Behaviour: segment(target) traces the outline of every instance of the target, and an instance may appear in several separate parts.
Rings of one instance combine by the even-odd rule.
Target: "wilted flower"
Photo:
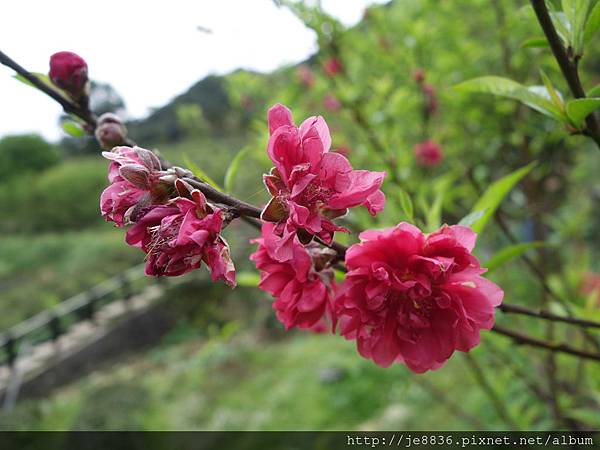
[[[466,352],[480,343],[480,329],[490,329],[494,322],[494,308],[502,302],[503,292],[496,284],[480,276],[485,270],[471,253],[476,241],[476,234],[469,228],[461,226],[444,226],[436,232],[426,235],[413,225],[401,223],[395,227],[377,231],[366,231],[360,234],[361,242],[350,247],[346,254],[347,277],[335,301],[335,310],[343,337],[356,341],[358,353],[385,368],[395,362],[403,363],[414,372],[420,373],[441,367],[456,350]]]
[[[297,68],[297,75],[301,82],[305,87],[312,87],[316,82],[314,74],[310,67],[305,64],[302,65]]]
[[[126,235],[127,244],[141,248],[147,255],[146,274],[154,276],[177,276],[201,267],[202,260],[208,266],[213,281],[223,280],[231,286],[235,286],[235,270],[226,241],[220,235],[223,222],[222,210],[207,203],[205,196],[198,190],[192,190],[190,194],[191,198],[178,197],[163,205],[155,205],[146,209],[144,213],[128,231]]]
[[[425,105],[425,113],[429,116],[431,116],[438,112],[439,106],[435,89],[432,85],[427,84],[423,84],[422,89],[424,97]]]
[[[415,145],[414,150],[415,157],[418,164],[425,167],[433,167],[438,165],[443,159],[443,152],[441,148],[438,144],[431,140],[427,140]]]
[[[326,109],[333,112],[338,111],[342,106],[341,102],[333,95],[329,94],[324,97],[323,104]]]
[[[88,69],[87,64],[83,58],[76,54],[71,52],[64,51],[53,54],[50,59],[50,67],[49,78],[56,86],[64,90],[77,99],[84,93],[88,79]]]
[[[346,230],[335,225],[330,219],[344,215],[350,207],[365,205],[373,216],[384,208],[385,195],[379,190],[386,172],[372,172],[365,170],[353,170],[347,159],[341,154],[329,151],[331,144],[331,139],[327,125],[322,117],[309,117],[297,128],[294,124],[291,113],[285,106],[278,104],[270,109],[268,115],[269,128],[271,135],[268,146],[268,154],[275,166],[268,175],[264,176],[265,185],[273,197],[262,213],[262,219],[277,223],[276,233],[283,238],[280,244],[282,253],[278,257],[285,259],[290,256],[292,238],[299,232],[298,236],[302,242],[307,243],[315,234],[327,243],[331,242],[334,232]]]
[[[121,119],[116,114],[110,113],[105,113],[98,118],[97,124],[95,132],[95,136],[101,147],[106,150],[109,150],[116,146],[124,144],[127,134],[127,130]]]
[[[343,71],[343,65],[341,61],[336,57],[331,57],[327,58],[323,64],[323,68],[326,74],[331,77],[335,76]]]
[[[171,185],[159,179],[167,173],[162,171],[160,161],[153,152],[139,147],[123,147],[115,147],[111,152],[102,152],[103,156],[111,161],[109,168],[108,179],[111,184],[101,194],[100,204],[102,215],[107,221],[112,221],[118,226],[123,226],[126,222],[135,221],[140,210],[153,204],[163,203],[167,201],[172,190]]]
[[[336,255],[332,250],[320,247],[317,243],[311,243],[305,246],[300,243],[297,237],[293,238],[291,248],[290,258],[284,261],[277,260],[277,247],[279,238],[274,231],[274,225],[270,223],[264,223],[262,227],[262,237],[251,241],[258,244],[258,249],[250,258],[261,272],[261,280],[258,287],[276,297],[273,306],[278,318],[288,330],[293,327],[314,329],[316,331],[323,327],[327,316],[331,316],[331,306],[335,287],[334,276],[331,264]]]

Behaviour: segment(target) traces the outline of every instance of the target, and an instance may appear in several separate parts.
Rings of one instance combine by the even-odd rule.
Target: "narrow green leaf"
[[[545,38],[541,37],[539,38],[532,38],[528,39],[521,43],[521,47],[524,48],[542,48],[549,47],[549,43],[548,42]]]
[[[241,271],[236,274],[236,278],[237,286],[244,287],[257,287],[260,281],[260,275],[258,272],[250,271]]]
[[[584,99],[576,99],[568,101],[566,105],[566,112],[570,120],[575,127],[581,128],[586,117],[600,107],[600,98],[586,98]]]
[[[30,74],[34,76],[53,90],[62,95],[65,99],[69,100],[70,98],[68,94],[63,90],[54,85],[49,78],[47,74],[36,72],[30,72]],[[37,87],[30,81],[21,75],[17,74],[12,76],[13,78],[33,88],[37,89]]]
[[[549,94],[552,102],[561,112],[564,111],[564,103],[562,97],[558,91],[554,87],[551,81],[544,71],[540,68],[540,74],[545,86],[546,90]]]
[[[222,192],[224,190],[207,174],[196,164],[186,155],[183,155],[183,159],[185,164],[189,170],[191,170],[194,175],[203,181],[209,184]]]
[[[488,269],[487,275],[492,272],[507,262],[521,255],[530,249],[542,247],[547,244],[541,242],[528,242],[508,246],[499,251],[482,266]]]
[[[520,180],[530,172],[537,163],[535,161],[501,178],[493,183],[483,194],[473,207],[471,211],[484,211],[481,217],[470,226],[476,233],[482,233],[487,223],[493,215],[502,201]]]
[[[400,205],[406,217],[409,222],[413,223],[415,222],[414,217],[414,208],[413,203],[410,197],[407,192],[402,189],[398,189],[397,193],[399,198]]]
[[[62,123],[62,127],[65,132],[71,136],[76,138],[80,138],[85,136],[85,132],[82,127],[78,124],[74,122],[68,121]]]
[[[589,90],[586,94],[586,97],[600,97],[600,85],[597,85]]]
[[[224,185],[226,192],[232,192],[233,188],[233,184],[236,176],[238,172],[242,161],[248,153],[248,148],[243,150],[239,151],[231,162],[225,174],[224,181]]]
[[[455,89],[464,92],[475,92],[492,94],[517,100],[540,112],[561,122],[565,122],[567,117],[551,102],[549,93],[543,87],[544,93],[537,87],[528,88],[517,82],[506,78],[494,76],[484,76],[463,82],[455,86]]]
[[[584,42],[585,44],[589,43],[600,27],[600,2],[598,2],[593,8],[590,13],[587,20],[585,27],[584,34]]]
[[[482,211],[475,211],[471,212],[465,216],[459,221],[458,225],[470,227],[471,226],[478,220],[482,217],[485,212],[485,210],[480,210]]]

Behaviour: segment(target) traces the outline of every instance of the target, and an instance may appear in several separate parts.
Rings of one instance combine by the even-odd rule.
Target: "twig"
[[[505,303],[504,303],[498,307],[502,312],[524,315],[549,320],[549,321],[566,323],[583,327],[600,328],[600,323],[593,321],[571,317],[561,316],[553,314],[544,310],[536,310],[521,306]]]
[[[574,348],[562,343],[551,342],[531,337],[526,335],[497,325],[492,328],[492,331],[511,338],[515,343],[540,348],[554,352],[566,354],[596,361],[600,361],[600,354],[586,351]]]

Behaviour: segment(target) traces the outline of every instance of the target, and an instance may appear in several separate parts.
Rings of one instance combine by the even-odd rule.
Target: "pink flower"
[[[331,315],[331,307],[335,285],[333,271],[330,264],[335,257],[335,253],[314,243],[305,246],[300,243],[297,237],[292,238],[292,250],[290,258],[285,261],[280,261],[276,254],[279,238],[274,232],[275,225],[265,222],[262,227],[262,237],[251,241],[258,244],[258,249],[250,258],[261,272],[261,280],[258,287],[276,297],[273,304],[277,317],[285,326],[286,330],[294,327],[311,329],[317,332],[322,328],[326,317]]]
[[[433,167],[438,165],[443,159],[443,153],[441,148],[438,144],[431,140],[427,140],[423,142],[418,144],[414,148],[414,152],[416,159],[417,163],[421,166],[428,167]]]
[[[413,372],[420,373],[441,367],[456,350],[466,352],[480,343],[480,329],[490,329],[494,322],[494,308],[502,302],[503,292],[498,286],[479,275],[486,271],[471,253],[476,241],[476,234],[469,228],[461,226],[444,226],[436,232],[426,235],[413,225],[401,223],[395,227],[379,231],[366,231],[360,234],[361,242],[352,246],[346,253],[347,274],[345,283],[339,288],[335,304],[335,312],[340,323],[341,335],[356,341],[359,354],[385,368],[394,362],[405,363]]]
[[[324,97],[323,104],[326,109],[330,111],[338,111],[342,106],[341,102],[333,95],[329,94]]]
[[[586,272],[583,277],[581,288],[581,293],[585,295],[590,295],[594,293],[596,294],[597,300],[598,305],[600,305],[600,275],[593,272]]]
[[[153,276],[178,276],[200,267],[203,260],[208,267],[213,281],[223,280],[231,286],[235,286],[235,270],[226,241],[220,235],[223,223],[223,217],[221,209],[211,206],[199,190],[191,190],[191,198],[178,197],[163,205],[151,206],[126,233],[126,243],[141,248],[147,255],[146,274]]]
[[[167,200],[172,189],[166,184],[160,181],[160,177],[166,173],[161,170],[160,160],[150,151],[139,147],[132,148],[123,146],[114,148],[111,152],[102,152],[103,156],[111,161],[109,168],[108,179],[111,184],[102,192],[100,200],[100,207],[103,217],[108,221],[112,221],[118,226],[122,226],[130,221],[134,221],[139,210],[152,204],[163,203]]]
[[[77,97],[83,93],[88,79],[88,69],[87,64],[83,58],[76,54],[71,52],[64,51],[53,54],[50,59],[50,68],[49,77],[56,86],[70,93]]]
[[[314,73],[309,66],[304,64],[299,66],[297,70],[297,75],[299,79],[304,86],[309,88],[313,86],[316,82]]]
[[[343,64],[337,57],[333,57],[333,56],[326,59],[323,64],[323,68],[325,72],[329,77],[333,77],[342,72],[343,70]]]
[[[307,243],[315,234],[327,243],[331,242],[334,231],[347,231],[335,225],[330,219],[346,214],[348,208],[361,205],[366,206],[372,215],[382,210],[385,202],[385,195],[379,190],[386,172],[372,172],[364,170],[353,170],[347,159],[341,154],[329,151],[331,144],[331,139],[327,125],[322,117],[309,117],[297,128],[292,119],[291,112],[285,106],[278,104],[270,109],[268,115],[269,130],[271,134],[268,146],[268,154],[275,166],[268,175],[264,176],[265,185],[273,197],[262,213],[262,219],[277,223],[276,233],[284,238],[280,244],[281,250],[280,258],[286,259],[290,257],[292,237],[297,233],[302,242]]]

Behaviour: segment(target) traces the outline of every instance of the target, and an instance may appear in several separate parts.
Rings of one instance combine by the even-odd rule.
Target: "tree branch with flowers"
[[[285,329],[327,330],[355,343],[358,353],[383,368],[398,362],[417,374],[442,368],[455,352],[468,352],[480,343],[482,330],[496,332],[517,344],[591,361],[600,361],[600,346],[594,331],[600,328],[598,321],[575,316],[567,306],[564,314],[504,301],[504,290],[484,276],[488,268],[492,269],[542,244],[515,242],[484,264],[473,254],[479,234],[494,219],[509,236],[500,213],[500,202],[535,168],[535,161],[491,183],[463,219],[424,232],[425,227],[404,220],[389,228],[362,230],[356,243],[347,246],[335,241],[335,237],[350,232],[342,221],[350,209],[364,207],[374,219],[385,209],[386,197],[398,198],[405,215],[413,218],[412,197],[385,142],[362,110],[364,99],[340,99],[342,92],[333,92],[323,101],[328,111],[345,108],[385,167],[385,171],[354,169],[345,155],[332,149],[332,136],[323,116],[311,116],[297,125],[289,108],[277,103],[267,111],[268,142],[263,143],[273,168],[261,177],[271,200],[258,207],[220,190],[188,169],[172,165],[156,153],[138,146],[129,138],[123,120],[111,113],[96,117],[89,108],[87,63],[75,53],[61,52],[51,56],[49,77],[30,72],[0,51],[0,62],[16,71],[18,77],[54,99],[86,134],[94,135],[108,162],[108,186],[100,197],[100,212],[106,220],[125,230],[125,242],[145,253],[147,276],[180,276],[206,265],[213,280],[236,287],[236,270],[228,244],[221,233],[231,222],[242,219],[259,229],[261,234],[251,241],[257,248],[250,258],[260,273],[259,288],[273,296],[273,310]],[[578,47],[562,43],[544,1],[532,1],[533,8],[576,100],[565,103],[545,77],[547,95],[541,96],[509,80],[489,76],[465,82],[458,89],[492,93],[515,98],[564,123],[570,133],[587,135],[597,143],[597,120],[593,112],[600,104],[597,98],[585,98],[577,73]],[[412,72],[422,105],[421,140],[413,147],[416,160],[425,171],[438,166],[444,157],[441,145],[430,137],[432,121],[439,108],[436,90],[419,67]],[[561,323],[586,337],[582,346],[536,337],[522,331],[494,324],[497,309],[508,315],[512,314],[547,323]],[[353,80],[346,70],[341,45],[334,34],[328,42],[329,55],[322,66],[332,88],[340,90]],[[532,261],[531,268],[549,293],[569,305],[548,283],[546,274]],[[299,73],[306,88],[312,86],[315,74],[304,66]],[[510,418],[492,390],[491,396],[509,423]],[[548,396],[533,383],[533,390],[547,402]],[[479,367],[471,360],[475,373],[481,376]],[[591,4],[584,16],[593,17]]]

